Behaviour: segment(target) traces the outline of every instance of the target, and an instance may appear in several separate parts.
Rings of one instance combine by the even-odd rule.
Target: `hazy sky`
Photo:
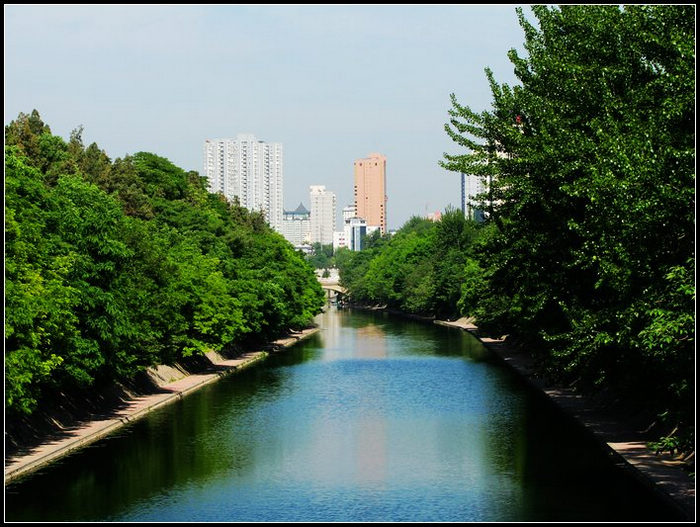
[[[491,108],[491,96],[483,69],[490,66],[499,82],[517,83],[507,53],[512,47],[522,51],[523,35],[513,5],[375,6],[344,5],[248,6],[233,5],[189,6],[34,6],[4,5],[4,124],[36,108],[54,133],[67,139],[72,129],[83,124],[85,145],[95,141],[112,159],[140,151],[156,152],[186,170],[202,170],[203,140],[252,133],[260,140],[284,144],[284,208],[293,209],[302,201],[309,207],[309,185],[322,184],[337,194],[339,212],[353,197],[353,161],[375,151],[387,156],[387,216],[390,229],[399,228],[408,218],[460,204],[459,176],[438,167],[444,152],[461,152],[444,132],[453,91],[461,103],[479,111]]]

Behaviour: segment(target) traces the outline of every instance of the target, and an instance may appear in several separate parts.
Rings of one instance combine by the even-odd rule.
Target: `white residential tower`
[[[310,200],[311,204],[310,225],[311,229],[310,238],[311,243],[319,242],[323,245],[333,244],[333,233],[335,229],[336,207],[336,198],[335,193],[327,190],[325,186],[319,185],[310,186]]]
[[[281,143],[268,143],[257,140],[253,134],[238,134],[235,139],[220,139],[204,140],[204,175],[209,183],[209,190],[214,193],[220,192],[228,199],[233,201],[234,197],[238,198],[240,205],[252,211],[263,211],[266,220],[273,229],[280,232],[282,227],[283,203],[283,151]]]

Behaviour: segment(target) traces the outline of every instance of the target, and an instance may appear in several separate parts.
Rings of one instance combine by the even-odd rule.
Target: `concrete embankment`
[[[654,491],[688,521],[695,521],[695,481],[683,468],[684,462],[662,455],[658,455],[648,449],[643,431],[636,430],[634,426],[621,421],[618,416],[611,416],[604,408],[571,389],[550,386],[543,380],[537,377],[531,356],[510,346],[505,338],[496,339],[480,336],[477,328],[471,320],[463,318],[455,321],[434,320],[435,324],[469,331],[488,349],[505,364],[514,370],[532,387],[543,394],[552,402],[592,434],[614,457],[617,463]]]
[[[212,366],[202,373],[188,374],[180,368],[172,366],[160,366],[149,369],[148,374],[160,388],[158,393],[135,396],[127,400],[118,408],[104,416],[80,422],[49,438],[39,445],[5,459],[5,484],[19,477],[35,471],[78,449],[90,444],[139,419],[156,409],[177,401],[200,388],[233,373],[236,373],[265,359],[269,355],[269,351],[251,351],[232,359],[226,359],[216,354],[206,354]],[[289,347],[319,331],[321,328],[311,328],[274,342],[268,348],[273,351]]]

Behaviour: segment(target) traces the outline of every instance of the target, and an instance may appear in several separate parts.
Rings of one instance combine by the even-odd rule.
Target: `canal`
[[[5,513],[6,521],[324,521],[649,521],[675,519],[654,496],[618,467],[584,434],[510,372],[493,361],[480,342],[465,332],[376,313],[331,309],[317,319],[323,331],[251,369],[219,381],[30,476],[6,486]]]

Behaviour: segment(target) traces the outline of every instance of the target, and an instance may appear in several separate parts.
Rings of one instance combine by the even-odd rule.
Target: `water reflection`
[[[328,312],[319,317],[323,330],[310,339],[269,359],[265,364],[210,386],[29,479],[10,486],[5,493],[7,520],[218,521],[468,521],[637,520],[668,518],[665,510],[607,464],[605,458],[569,424],[526,390],[513,375],[492,365],[480,343],[463,332],[374,313]]]
[[[357,328],[355,341],[354,356],[358,358],[374,358],[378,359],[385,358],[387,354],[385,334],[380,326],[372,324],[361,328]]]

